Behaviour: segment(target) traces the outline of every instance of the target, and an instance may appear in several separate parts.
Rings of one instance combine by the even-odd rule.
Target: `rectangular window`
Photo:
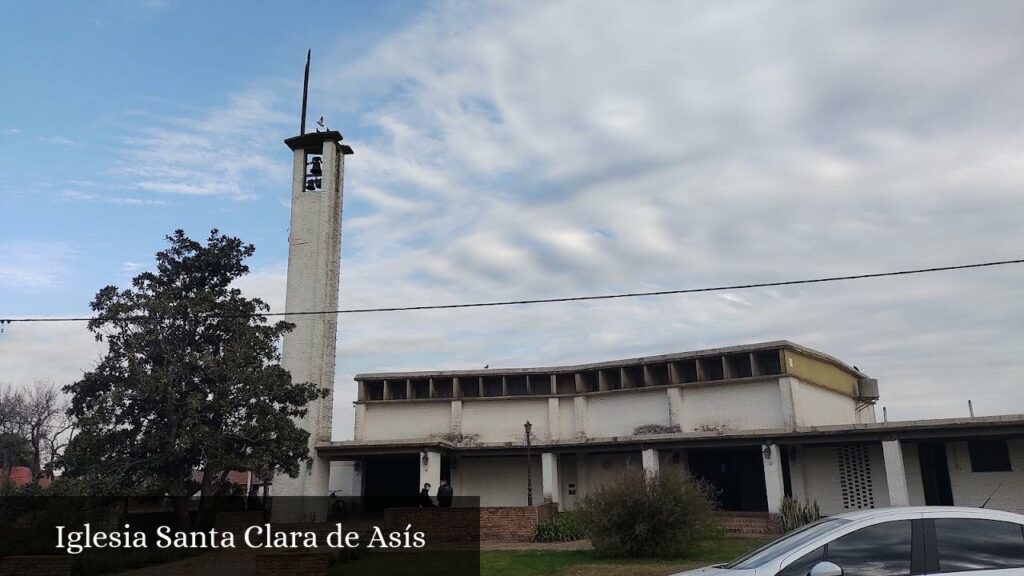
[[[1024,567],[1024,533],[1020,524],[980,519],[952,518],[935,519],[936,544],[940,573],[979,570],[996,570],[1010,568]]]
[[[824,559],[825,547],[820,547],[804,555],[791,563],[779,572],[777,576],[807,576],[812,568]]]
[[[972,472],[1011,472],[1011,465],[1007,443],[1005,439],[996,439],[994,440],[976,440],[968,441],[968,447]]]
[[[887,522],[866,527],[841,537],[829,543],[826,548],[826,560],[842,567],[844,576],[902,576],[910,574],[912,549],[912,537],[911,520]]]

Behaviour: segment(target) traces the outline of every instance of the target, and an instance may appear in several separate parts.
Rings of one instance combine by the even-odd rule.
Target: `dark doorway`
[[[689,469],[694,477],[708,482],[717,490],[720,509],[728,511],[768,511],[761,450],[757,447],[724,450],[688,450]]]
[[[442,454],[441,459],[441,480],[450,483],[452,482],[451,476],[452,462],[452,457],[448,454]]]
[[[790,464],[792,454],[788,446],[779,446],[779,453],[782,466],[783,481],[784,497],[793,498],[792,483],[792,474]]]
[[[400,455],[398,456],[387,456],[367,457],[363,464],[365,468],[364,488],[365,504],[367,512],[378,512],[386,508],[395,507],[417,506],[419,489],[419,455]]]
[[[933,506],[950,506],[954,505],[951,487],[945,442],[943,441],[918,442],[918,454],[926,505]]]

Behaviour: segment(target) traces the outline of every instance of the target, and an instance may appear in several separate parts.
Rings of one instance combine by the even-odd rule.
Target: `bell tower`
[[[273,496],[324,498],[328,493],[330,462],[317,456],[316,444],[331,441],[337,319],[335,314],[297,315],[293,313],[338,309],[344,164],[345,156],[354,153],[349,146],[341,144],[342,136],[338,131],[327,130],[305,133],[305,122],[310,56],[308,52],[304,83],[300,134],[284,141],[293,154],[290,228],[285,311],[287,321],[295,324],[295,329],[285,335],[283,341],[282,364],[295,382],[313,382],[328,395],[309,404],[306,416],[296,421],[296,425],[309,432],[308,451],[310,460],[302,464],[296,479],[279,473],[273,478],[272,491]],[[301,507],[291,504],[274,508],[274,519],[278,521],[320,521],[327,511],[318,506]]]

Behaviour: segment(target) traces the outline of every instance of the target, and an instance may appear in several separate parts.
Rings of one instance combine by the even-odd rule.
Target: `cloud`
[[[125,261],[122,266],[122,273],[124,274],[131,275],[143,271],[147,265],[142,263],[135,262],[129,261]]]
[[[116,205],[143,206],[141,205],[150,206],[165,205],[168,203],[164,200],[141,198],[114,196],[108,195],[84,193],[79,191],[71,190],[62,192],[60,196],[62,200],[78,202],[97,202]]]
[[[439,4],[428,16],[375,45],[361,62],[339,64],[328,81],[347,106],[357,102],[362,120],[378,129],[347,163],[348,200],[367,209],[345,219],[342,306],[419,304],[680,288],[876,271],[1016,257],[1024,232],[1016,223],[1024,209],[1024,121],[1015,110],[1024,88],[1016,73],[1024,54],[1011,24],[1024,14],[1018,3],[995,3],[986,13],[952,4],[874,2],[786,9],[758,2],[715,4],[667,3],[633,9],[618,2],[565,2],[538,4]],[[383,369],[562,364],[785,338],[830,352],[879,378],[890,415],[903,418],[961,414],[969,397],[992,412],[1024,411],[1024,395],[1014,383],[1024,372],[1010,351],[1021,347],[1024,308],[1013,294],[1023,271],[1008,269],[725,294],[500,310],[342,317],[339,347],[340,374]]]
[[[269,182],[287,187],[289,167],[274,161],[278,151],[279,137],[283,126],[292,119],[278,110],[276,92],[271,88],[249,90],[231,97],[224,106],[202,113],[198,118],[182,117],[151,118],[146,127],[127,139],[125,159],[114,171],[126,187],[163,195],[216,196],[242,200],[254,197],[256,188]]]
[[[346,163],[341,308],[566,296],[770,281],[1021,257],[1024,205],[1024,118],[1017,112],[1024,95],[1018,30],[1024,4],[992,1],[981,11],[965,4],[924,2],[781,5],[758,2],[645,4],[643,11],[619,2],[591,0],[535,3],[438,3],[404,29],[378,40],[356,61],[350,50],[325,59],[326,116],[357,119],[363,131]],[[786,338],[831,353],[878,378],[891,419],[964,415],[970,398],[979,414],[1024,412],[1021,363],[1024,269],[1005,268],[890,279],[697,295],[526,307],[340,316],[334,436],[351,437],[355,373],[381,370],[559,365]],[[261,185],[286,189],[290,163],[280,156],[279,135],[294,120],[279,112],[276,84],[268,83],[195,118],[153,117],[131,137],[118,175],[140,192],[243,199]],[[280,311],[284,306],[285,263],[259,268],[238,284]]]
[[[0,356],[0,384],[25,385],[37,380],[51,380],[60,387],[80,379],[84,371],[92,368],[105,351],[105,345],[97,342],[83,323],[52,323],[42,324],[20,323],[8,327],[0,337],[0,347],[4,351]]]
[[[16,135],[20,134],[20,130],[16,128],[8,128],[4,130],[5,135],[6,134],[12,135]]]
[[[37,138],[38,141],[46,143],[59,145],[64,146],[78,146],[78,143],[66,137],[62,136],[53,136],[51,137],[41,137]]]
[[[72,244],[56,241],[0,241],[0,287],[23,291],[53,291],[64,285],[71,270],[70,264],[78,251]]]

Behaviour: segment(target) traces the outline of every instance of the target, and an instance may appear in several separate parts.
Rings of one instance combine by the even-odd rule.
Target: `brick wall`
[[[326,576],[328,568],[328,556],[322,553],[285,552],[257,553],[254,572],[255,576],[290,576],[298,574],[305,576]]]
[[[538,522],[551,518],[556,508],[554,504],[546,504],[535,507],[489,507],[480,509],[480,542],[525,542],[532,541],[536,534]]]
[[[425,532],[427,544],[437,542],[475,542],[480,539],[481,519],[480,509],[474,508],[392,508],[384,510],[384,523],[380,527],[386,531],[405,531],[407,526],[411,525],[411,532]]]
[[[413,530],[426,532],[428,541],[445,542],[473,541],[488,542],[525,542],[532,541],[536,533],[538,523],[553,516],[558,508],[550,503],[534,507],[431,508],[392,508],[385,511],[385,525],[388,530],[404,530],[406,526],[412,524]]]
[[[735,535],[764,536],[778,535],[782,533],[781,523],[778,518],[766,512],[720,512],[717,517],[728,533]]]
[[[71,558],[67,556],[10,556],[0,560],[0,576],[70,576],[72,567]]]

